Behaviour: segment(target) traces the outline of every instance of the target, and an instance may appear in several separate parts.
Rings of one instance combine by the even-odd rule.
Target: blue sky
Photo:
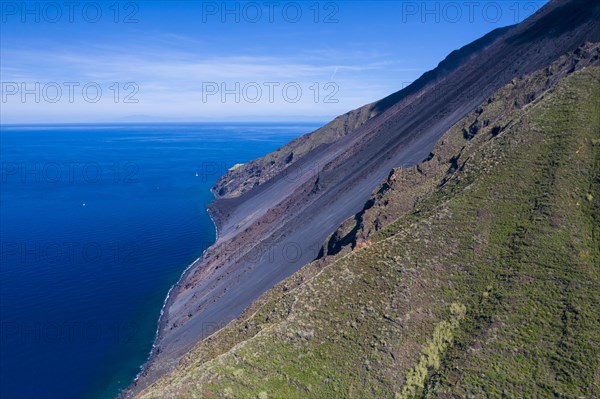
[[[326,121],[351,109],[376,100],[402,88],[436,65],[450,52],[497,28],[519,22],[540,8],[547,1],[336,1],[305,2],[269,1],[240,2],[160,1],[128,1],[29,2],[0,0],[0,39],[1,123],[177,121]]]

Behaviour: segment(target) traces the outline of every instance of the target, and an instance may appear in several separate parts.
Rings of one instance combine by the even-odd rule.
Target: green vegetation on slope
[[[600,147],[593,144],[600,138],[600,68],[588,68],[566,77],[550,88],[544,88],[543,71],[509,85],[447,132],[442,141],[462,143],[439,187],[417,201],[412,210],[373,235],[357,250],[339,254],[332,262],[314,261],[261,297],[243,316],[201,343],[185,357],[176,370],[140,394],[145,398],[229,397],[234,398],[432,397],[491,398],[587,398],[600,396]],[[477,121],[478,129],[471,134],[469,128]]]

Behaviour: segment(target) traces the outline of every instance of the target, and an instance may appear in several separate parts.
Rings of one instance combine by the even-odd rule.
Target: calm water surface
[[[221,174],[236,163],[243,163],[272,151],[296,137],[317,128],[319,124],[129,124],[125,125],[1,126],[0,131],[0,227],[1,249],[0,278],[0,396],[8,398],[112,398],[132,381],[150,352],[160,310],[168,289],[214,239],[214,228],[204,206],[213,199],[209,189]]]

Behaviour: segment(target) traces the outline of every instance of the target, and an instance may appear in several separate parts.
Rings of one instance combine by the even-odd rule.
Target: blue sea
[[[182,273],[215,239],[215,229],[204,208],[213,198],[208,189],[235,163],[243,163],[272,151],[293,139],[316,128],[319,124],[126,124],[122,125],[70,125],[0,126],[0,239],[1,243],[0,288],[0,398],[113,398],[132,381],[147,358],[156,332],[157,322],[166,294]]]

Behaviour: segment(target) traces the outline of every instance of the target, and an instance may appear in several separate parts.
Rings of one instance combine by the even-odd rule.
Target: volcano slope
[[[590,66],[571,73],[563,73],[576,57],[570,53],[545,69],[507,84],[446,132],[433,150],[430,158],[413,169],[395,169],[369,200],[371,215],[389,214],[385,209],[400,209],[408,196],[419,197],[408,210],[379,230],[370,229],[360,246],[314,261],[260,297],[242,316],[197,345],[172,372],[141,393],[140,398],[218,397],[245,398],[426,397],[591,398],[600,395],[600,67]],[[576,51],[584,57],[598,57],[598,45]],[[548,87],[549,74],[562,76]]]
[[[175,367],[183,355],[199,342],[240,315],[259,296],[315,259],[328,255],[334,255],[346,245],[331,236],[345,220],[362,211],[374,190],[396,167],[416,165],[428,157],[434,145],[445,132],[506,84],[517,78],[548,66],[564,54],[581,49],[586,42],[600,42],[600,3],[580,0],[555,0],[520,25],[495,31],[451,54],[434,70],[425,74],[411,86],[382,100],[341,116],[325,127],[295,141],[275,152],[227,173],[213,188],[217,199],[209,209],[218,229],[218,239],[186,273],[173,289],[165,307],[151,359],[127,396],[133,395]],[[574,58],[562,73],[549,74],[545,85],[550,86],[565,74],[582,68],[589,62]],[[333,241],[334,248],[322,247],[329,236]]]

